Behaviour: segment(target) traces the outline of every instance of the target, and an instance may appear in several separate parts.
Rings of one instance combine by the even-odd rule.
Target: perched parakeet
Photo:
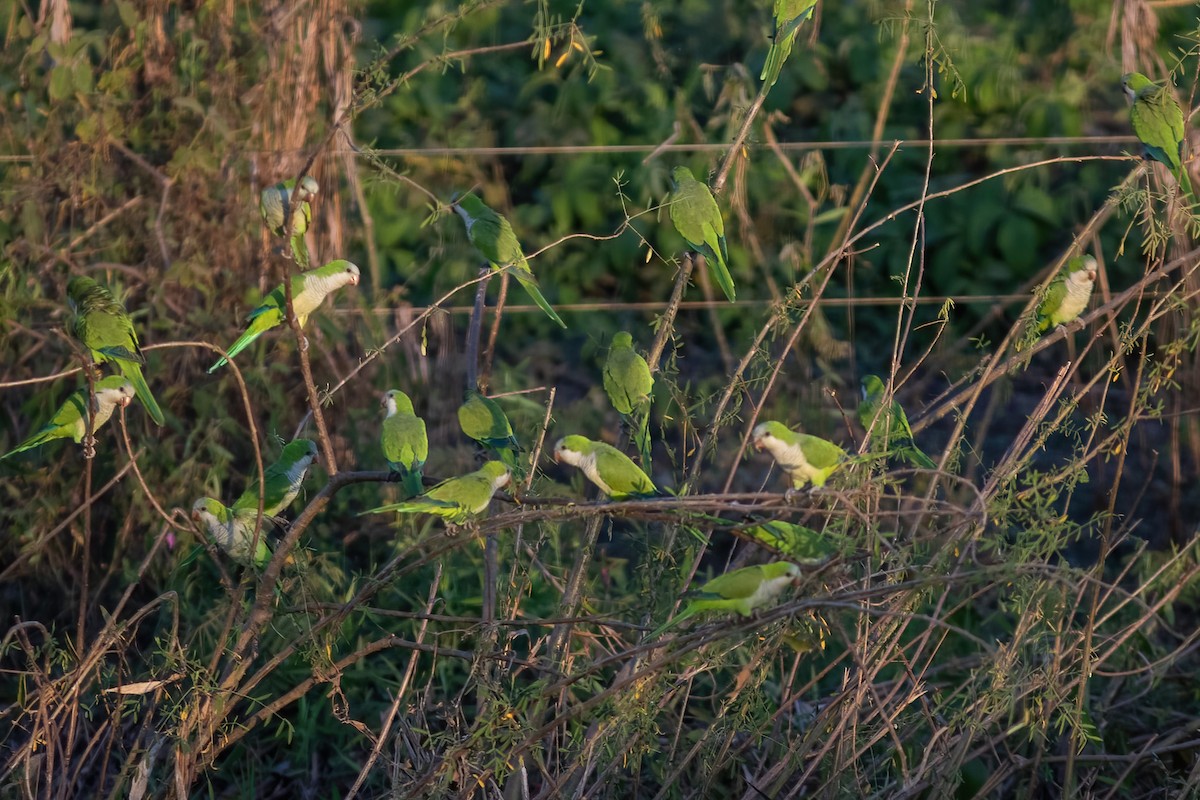
[[[794,42],[802,23],[811,17],[817,0],[775,0],[774,7],[775,31],[772,43],[759,78],[764,81],[765,89],[770,89],[778,79],[780,72],[792,49]]]
[[[542,294],[518,240],[509,222],[489,207],[473,193],[468,192],[454,199],[452,206],[465,223],[468,238],[472,244],[495,270],[511,268],[512,273],[537,305],[554,321],[563,328],[567,327]]]
[[[134,388],[136,395],[156,424],[163,425],[164,417],[143,376],[141,367],[145,363],[132,322],[124,308],[105,287],[88,277],[76,276],[69,280],[67,288],[68,298],[74,312],[73,334],[88,350],[95,363],[113,362]]]
[[[84,386],[71,394],[62,404],[46,424],[16,447],[0,457],[1,460],[56,439],[71,438],[76,443],[80,443],[86,435],[89,402],[88,386]],[[106,423],[117,406],[127,407],[134,395],[133,385],[123,376],[109,376],[95,382],[95,397],[92,405],[92,429],[93,433]]]
[[[1183,146],[1185,138],[1184,116],[1179,104],[1170,88],[1150,81],[1144,74],[1132,72],[1122,76],[1122,84],[1125,92],[1132,102],[1131,117],[1134,132],[1144,147],[1146,156],[1165,165],[1175,178],[1189,205],[1195,205],[1195,200],[1189,176],[1182,163]]]
[[[648,638],[656,638],[664,631],[699,613],[706,611],[725,611],[747,616],[775,600],[800,574],[800,568],[791,562],[779,561],[760,565],[755,565],[734,570],[708,581],[700,589],[688,592],[685,596],[689,601],[681,613],[654,631]]]
[[[381,444],[383,452],[392,470],[400,473],[403,487],[410,497],[418,495],[423,491],[422,469],[428,455],[428,440],[424,421],[415,415],[411,399],[403,391],[391,390],[382,395],[381,404],[385,410],[385,416],[381,428]]]
[[[861,381],[862,399],[858,407],[859,421],[871,435],[886,435],[887,446],[915,466],[927,469],[935,469],[937,464],[914,444],[912,431],[905,412],[897,400],[893,398],[885,406],[884,399],[886,388],[882,380],[876,375],[867,375]]]
[[[569,464],[578,468],[607,496],[615,501],[656,496],[660,493],[650,478],[630,459],[623,453],[606,443],[593,441],[577,434],[561,438],[555,445],[554,458],[556,462]]]
[[[293,276],[291,285],[293,308],[298,323],[303,328],[309,315],[316,310],[330,293],[348,284],[356,286],[359,282],[360,273],[357,265],[345,260],[335,260],[319,268]],[[247,317],[250,324],[242,335],[227,351],[229,358],[235,357],[265,332],[277,326],[286,320],[286,300],[284,287],[280,284]],[[220,358],[207,370],[210,374],[228,362],[227,358]]]
[[[469,390],[465,393],[464,402],[459,408],[457,414],[461,429],[470,438],[494,454],[513,472],[520,476],[524,473],[519,463],[520,446],[514,435],[511,424],[498,403],[475,390]]]
[[[1036,313],[1037,331],[1041,333],[1049,329],[1075,320],[1087,307],[1097,275],[1097,260],[1089,254],[1072,257],[1051,283],[1044,298],[1038,307]]]
[[[311,222],[311,213],[310,202],[318,193],[319,185],[313,177],[305,175],[301,180],[297,189],[295,179],[290,179],[263,190],[260,196],[260,212],[264,222],[273,235],[282,236],[286,234],[285,215],[285,207],[290,208],[292,220],[290,242],[293,255],[297,263],[303,268],[309,267],[309,256],[304,238]]]
[[[485,513],[496,491],[508,484],[512,475],[505,465],[497,461],[488,461],[477,471],[441,482],[424,494],[412,499],[382,506],[362,513],[367,514],[392,512],[417,514],[424,513],[442,517],[451,524],[460,525],[472,518]]]
[[[216,546],[238,563],[262,568],[270,558],[270,550],[266,542],[267,536],[265,525],[259,527],[256,546],[254,540],[256,512],[252,510],[229,508],[213,498],[201,497],[193,504],[191,517],[194,522],[202,524],[206,533]]]
[[[278,460],[264,469],[263,516],[274,517],[289,507],[299,493],[305,476],[318,454],[317,443],[307,439],[295,439],[284,446]],[[236,511],[247,510],[256,514],[259,502],[259,485],[256,477],[246,490],[235,502],[232,508]]]
[[[781,469],[790,477],[794,488],[801,489],[809,482],[821,488],[847,455],[843,449],[828,441],[812,435],[794,432],[778,421],[765,421],[756,426],[752,433],[752,442],[757,451],[768,450]]]
[[[719,285],[730,302],[735,300],[735,286],[727,265],[728,258],[723,221],[720,210],[708,186],[696,179],[688,168],[679,165],[672,170],[673,191],[670,197],[670,218],[675,228],[693,250],[704,255],[712,278]]]
[[[744,529],[744,533],[762,542],[766,545],[800,564],[817,565],[824,563],[837,554],[838,549],[827,537],[816,531],[800,525],[779,520],[773,520]]]
[[[653,378],[647,362],[634,348],[631,334],[623,331],[614,335],[603,370],[603,385],[612,405],[629,425],[644,467],[649,468],[651,443],[649,433],[649,419]]]

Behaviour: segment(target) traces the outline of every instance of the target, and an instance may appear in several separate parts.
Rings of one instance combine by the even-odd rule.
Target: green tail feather
[[[305,240],[304,234],[292,235],[291,242],[291,249],[295,262],[303,269],[308,269],[310,264],[310,259]]]
[[[789,53],[782,47],[778,44],[773,44],[768,53],[767,58],[760,76],[760,80],[764,81],[764,90],[769,90],[776,82]]]
[[[514,274],[526,291],[538,306],[555,322],[561,327],[565,329],[567,326],[544,297],[535,282],[524,276],[518,271],[514,270]]]
[[[210,374],[218,369],[228,363],[228,359],[234,358],[250,345],[261,335],[262,331],[247,331],[227,350],[228,358],[223,357],[217,360],[207,371]]]
[[[630,418],[634,441],[639,453],[642,464],[643,471],[649,472],[652,466],[651,457],[652,442],[649,431],[649,408],[637,410]]]
[[[723,259],[717,257],[716,253],[711,252],[711,248],[707,248],[705,255],[711,277],[719,285],[729,302],[734,302],[736,293],[732,277]]]
[[[401,485],[408,498],[415,497],[423,493],[423,488],[422,473],[417,470],[400,470],[402,474]]]
[[[144,379],[141,369],[136,363],[121,361],[120,364],[123,375],[132,383],[137,397],[146,409],[153,421],[160,426],[164,423],[164,416]]]
[[[696,612],[685,608],[686,609],[674,617],[669,619],[648,635],[644,641],[658,638],[662,633],[671,628],[694,616]]]
[[[8,452],[0,456],[0,461],[7,459],[12,456],[39,446],[51,440],[47,433],[38,433]]]
[[[937,464],[930,457],[914,445],[910,443],[910,445],[898,451],[913,465],[927,469],[937,469]]]

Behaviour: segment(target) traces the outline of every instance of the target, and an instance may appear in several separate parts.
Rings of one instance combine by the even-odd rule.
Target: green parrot
[[[359,268],[347,260],[334,260],[319,268],[293,276],[291,285],[293,308],[298,323],[303,328],[309,315],[315,311],[329,294],[347,284],[357,286],[360,278]],[[229,359],[235,357],[265,332],[286,321],[286,300],[284,287],[280,284],[247,317],[250,324],[242,335],[227,351]],[[220,358],[207,370],[210,374],[228,362],[227,358]]]
[[[807,527],[779,520],[773,520],[744,529],[743,533],[760,541],[797,563],[809,565],[823,564],[837,554],[838,550],[828,539],[820,533]]]
[[[1175,178],[1190,207],[1196,203],[1189,176],[1182,163],[1182,156],[1185,137],[1184,116],[1179,104],[1169,87],[1151,82],[1144,74],[1131,72],[1122,76],[1122,85],[1126,94],[1132,102],[1131,115],[1133,129],[1144,148],[1146,156],[1165,165]]]
[[[554,458],[557,463],[567,463],[580,469],[590,481],[600,488],[605,495],[614,500],[623,500],[658,496],[660,492],[649,477],[625,454],[606,443],[594,441],[578,435],[571,435],[559,439],[555,446]]]
[[[95,363],[114,362],[119,370],[132,385],[138,398],[156,424],[163,425],[164,417],[143,376],[141,367],[145,363],[132,322],[124,308],[105,287],[88,277],[76,276],[69,280],[67,288],[68,298],[75,315],[72,333],[88,350]]]
[[[256,510],[229,508],[213,498],[203,497],[196,500],[192,508],[191,517],[194,522],[202,524],[212,542],[238,563],[254,566],[261,569],[270,559],[271,553],[266,541],[267,533],[265,526],[260,526],[257,543],[251,554],[251,546],[254,540]]]
[[[664,631],[699,613],[706,611],[730,611],[746,617],[775,600],[800,575],[801,569],[791,562],[778,561],[733,570],[707,582],[700,589],[688,592],[685,596],[689,601],[683,611],[650,634],[649,639],[657,638]]]
[[[69,395],[47,423],[16,447],[0,457],[1,461],[13,455],[39,446],[55,439],[71,438],[76,443],[80,443],[86,435],[89,401],[88,387],[84,386]],[[123,376],[108,376],[96,382],[94,401],[91,405],[93,433],[107,422],[117,406],[127,407],[134,396],[133,385]]]
[[[386,505],[364,512],[359,515],[392,512],[417,514],[422,513],[441,517],[453,525],[460,525],[485,513],[496,491],[509,483],[511,476],[509,469],[500,461],[488,461],[477,471],[443,481],[416,498]]]
[[[296,183],[295,179],[290,179],[263,190],[260,196],[260,212],[264,222],[271,233],[277,236],[282,236],[286,233],[285,218],[285,206],[291,209],[292,222],[290,243],[294,259],[303,268],[309,267],[309,256],[305,240],[305,235],[311,222],[311,209],[309,203],[319,193],[319,185],[313,177],[305,175],[300,181],[299,188],[295,189]]]
[[[775,31],[772,43],[759,78],[764,82],[764,89],[769,90],[776,82],[783,66],[789,56],[801,25],[812,16],[817,0],[775,0],[774,5]]]
[[[465,393],[464,402],[459,408],[457,414],[461,429],[470,438],[494,454],[514,473],[520,477],[525,473],[519,462],[520,445],[514,435],[511,424],[498,403],[475,390],[469,390]]]
[[[1097,275],[1098,264],[1095,258],[1090,255],[1072,257],[1051,283],[1044,298],[1037,308],[1036,317],[1037,332],[1041,333],[1051,328],[1074,321],[1087,307]]]
[[[307,439],[295,439],[284,446],[278,460],[264,469],[263,517],[274,517],[290,506],[299,493],[306,473],[316,459],[318,452],[316,443]],[[236,511],[247,510],[253,514],[257,513],[259,501],[259,485],[256,477],[246,490],[235,502],[232,508]]]
[[[628,424],[632,432],[632,437],[639,451],[643,466],[649,468],[651,461],[651,442],[649,434],[649,421],[653,378],[647,362],[634,348],[631,334],[623,331],[614,335],[603,370],[603,385],[612,405]]]
[[[756,450],[768,450],[781,469],[790,477],[794,488],[800,489],[810,482],[817,487],[823,487],[829,477],[845,459],[846,453],[842,448],[828,441],[812,435],[794,432],[782,423],[775,421],[765,421],[756,426],[752,433],[752,443]]]
[[[866,375],[861,382],[862,400],[857,409],[860,422],[871,435],[882,434],[887,436],[887,446],[903,457],[915,466],[927,469],[935,469],[937,464],[915,445],[911,428],[904,411],[897,400],[893,398],[884,410],[885,385],[881,379],[874,375]]]
[[[415,415],[412,402],[408,395],[398,390],[391,390],[382,395],[381,404],[386,412],[381,428],[381,444],[383,452],[392,470],[400,474],[404,489],[411,498],[423,491],[422,470],[428,455],[428,440],[424,421]]]
[[[499,270],[509,266],[514,276],[539,307],[555,322],[563,328],[567,327],[539,290],[536,279],[529,265],[518,240],[509,222],[489,207],[473,193],[468,192],[452,200],[452,207],[464,221],[469,241],[494,269]]]
[[[673,191],[670,198],[670,218],[675,228],[692,250],[704,255],[713,280],[719,285],[730,302],[735,301],[735,287],[727,265],[728,258],[723,221],[720,210],[708,186],[696,179],[688,168],[678,165],[672,171]]]

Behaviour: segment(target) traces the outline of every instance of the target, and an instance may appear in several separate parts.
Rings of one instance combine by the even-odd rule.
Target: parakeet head
[[[129,406],[135,393],[132,384],[121,375],[106,377],[95,384],[96,405],[110,403],[116,406],[125,407]]]
[[[633,342],[631,334],[625,331],[621,331],[613,335],[611,346],[614,348],[627,348],[632,347]]]
[[[1075,283],[1092,283],[1096,280],[1098,265],[1096,259],[1090,255],[1074,256],[1068,263],[1067,270],[1068,279]]]
[[[465,219],[473,218],[482,214],[487,208],[480,198],[472,192],[468,191],[460,194],[456,193],[451,200],[451,204],[457,213]]]
[[[691,180],[695,180],[694,176],[690,169],[684,166],[677,166],[672,169],[672,181],[676,188],[681,184]]]
[[[509,470],[502,462],[496,461],[488,461],[477,471],[482,475],[490,480],[494,489],[498,489],[503,487],[508,484],[511,478],[511,474]]]
[[[319,183],[311,176],[305,175],[300,181],[296,190],[292,198],[292,202],[300,203],[309,201],[319,193]]]
[[[769,440],[777,440],[790,436],[791,432],[784,424],[777,421],[765,421],[756,426],[752,433],[752,443],[756,450],[760,451],[768,446]]]
[[[566,463],[577,467],[580,459],[592,451],[592,442],[582,435],[569,435],[559,439],[555,445],[554,456],[556,463]]]
[[[288,463],[295,463],[305,459],[312,460],[317,456],[318,450],[316,443],[308,439],[296,439],[287,444],[283,449],[280,456],[280,461]]]
[[[73,310],[77,310],[81,307],[86,296],[101,288],[98,283],[94,280],[85,276],[73,276],[69,281],[67,285],[67,293],[69,302]]]
[[[1124,91],[1131,100],[1136,99],[1137,94],[1146,87],[1153,85],[1151,81],[1143,74],[1136,72],[1130,72],[1123,75],[1121,80]]]
[[[881,378],[875,375],[866,375],[861,382],[861,393],[864,400],[871,396],[881,396],[886,388]]]
[[[220,502],[212,498],[207,497],[203,497],[196,500],[193,505],[191,515],[191,519],[196,522],[203,522],[207,523],[210,518],[214,522],[221,522],[224,516],[225,508]]]
[[[341,259],[330,262],[317,269],[303,274],[308,275],[312,274],[324,279],[338,278],[341,286],[346,284],[358,286],[360,278],[360,271],[356,264],[346,260]]]
[[[408,395],[401,391],[397,390],[390,390],[381,397],[381,406],[385,408],[389,417],[397,413],[406,413],[410,414],[414,413],[414,408],[411,400]]]

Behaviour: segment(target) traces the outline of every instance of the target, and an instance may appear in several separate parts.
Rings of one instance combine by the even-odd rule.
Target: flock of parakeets
[[[463,432],[496,457],[471,473],[446,480],[424,491],[422,470],[428,454],[427,432],[408,395],[395,389],[383,394],[380,439],[383,456],[398,476],[406,498],[362,513],[431,514],[457,526],[485,514],[496,492],[524,474],[519,443],[504,412],[495,401],[472,389],[467,392],[457,415]],[[144,361],[130,316],[109,290],[87,276],[70,279],[66,290],[74,318],[71,330],[96,367],[110,363],[120,374],[100,378],[72,393],[44,426],[0,459],[67,437],[79,444],[136,396],[156,424],[163,425],[164,417],[142,374]],[[610,499],[620,501],[661,495],[648,473],[651,447],[649,424],[653,375],[628,332],[614,335],[602,375],[605,392],[625,425],[643,466],[612,445],[577,435],[562,436],[553,447],[554,461],[576,467]],[[196,499],[191,514],[217,546],[238,562],[261,566],[271,557],[263,525],[273,525],[298,495],[307,471],[318,455],[316,444],[306,438],[287,443],[277,460],[229,508],[210,496]],[[800,573],[797,566],[829,555],[819,536],[803,526],[777,521],[749,527],[745,532],[790,559],[730,571],[689,594],[690,603],[673,623],[705,610],[726,610],[746,615],[772,601]],[[730,301],[735,299],[722,216],[711,190],[683,166],[673,168],[669,213],[672,224],[690,248],[703,256],[713,279]],[[1170,89],[1130,72],[1121,81],[1132,102],[1131,119],[1147,157],[1165,164],[1190,207],[1194,204],[1190,180],[1182,162],[1183,114]],[[450,207],[462,218],[471,244],[494,270],[508,270],[541,309],[559,326],[567,327],[543,295],[510,223],[469,191],[453,199]],[[833,473],[850,461],[840,446],[773,421],[763,421],[751,432],[754,448],[768,451],[794,488],[823,487]],[[926,470],[937,464],[916,446],[907,417],[878,376],[864,378],[858,419],[881,450]],[[311,222],[311,202],[319,192],[317,181],[308,176],[263,190],[259,210],[270,233],[287,238],[293,260],[302,268],[310,266],[305,237]],[[1035,335],[1075,320],[1087,306],[1098,269],[1094,257],[1077,254],[1054,278],[1037,308],[1032,328]],[[349,261],[335,260],[291,277],[289,299],[300,327],[335,289],[359,283],[359,268]],[[810,17],[816,0],[775,0],[776,35],[761,76],[768,89],[777,78],[801,23]],[[286,321],[288,286],[279,285],[249,315],[246,330],[209,369],[210,374],[240,354],[262,334]]]

